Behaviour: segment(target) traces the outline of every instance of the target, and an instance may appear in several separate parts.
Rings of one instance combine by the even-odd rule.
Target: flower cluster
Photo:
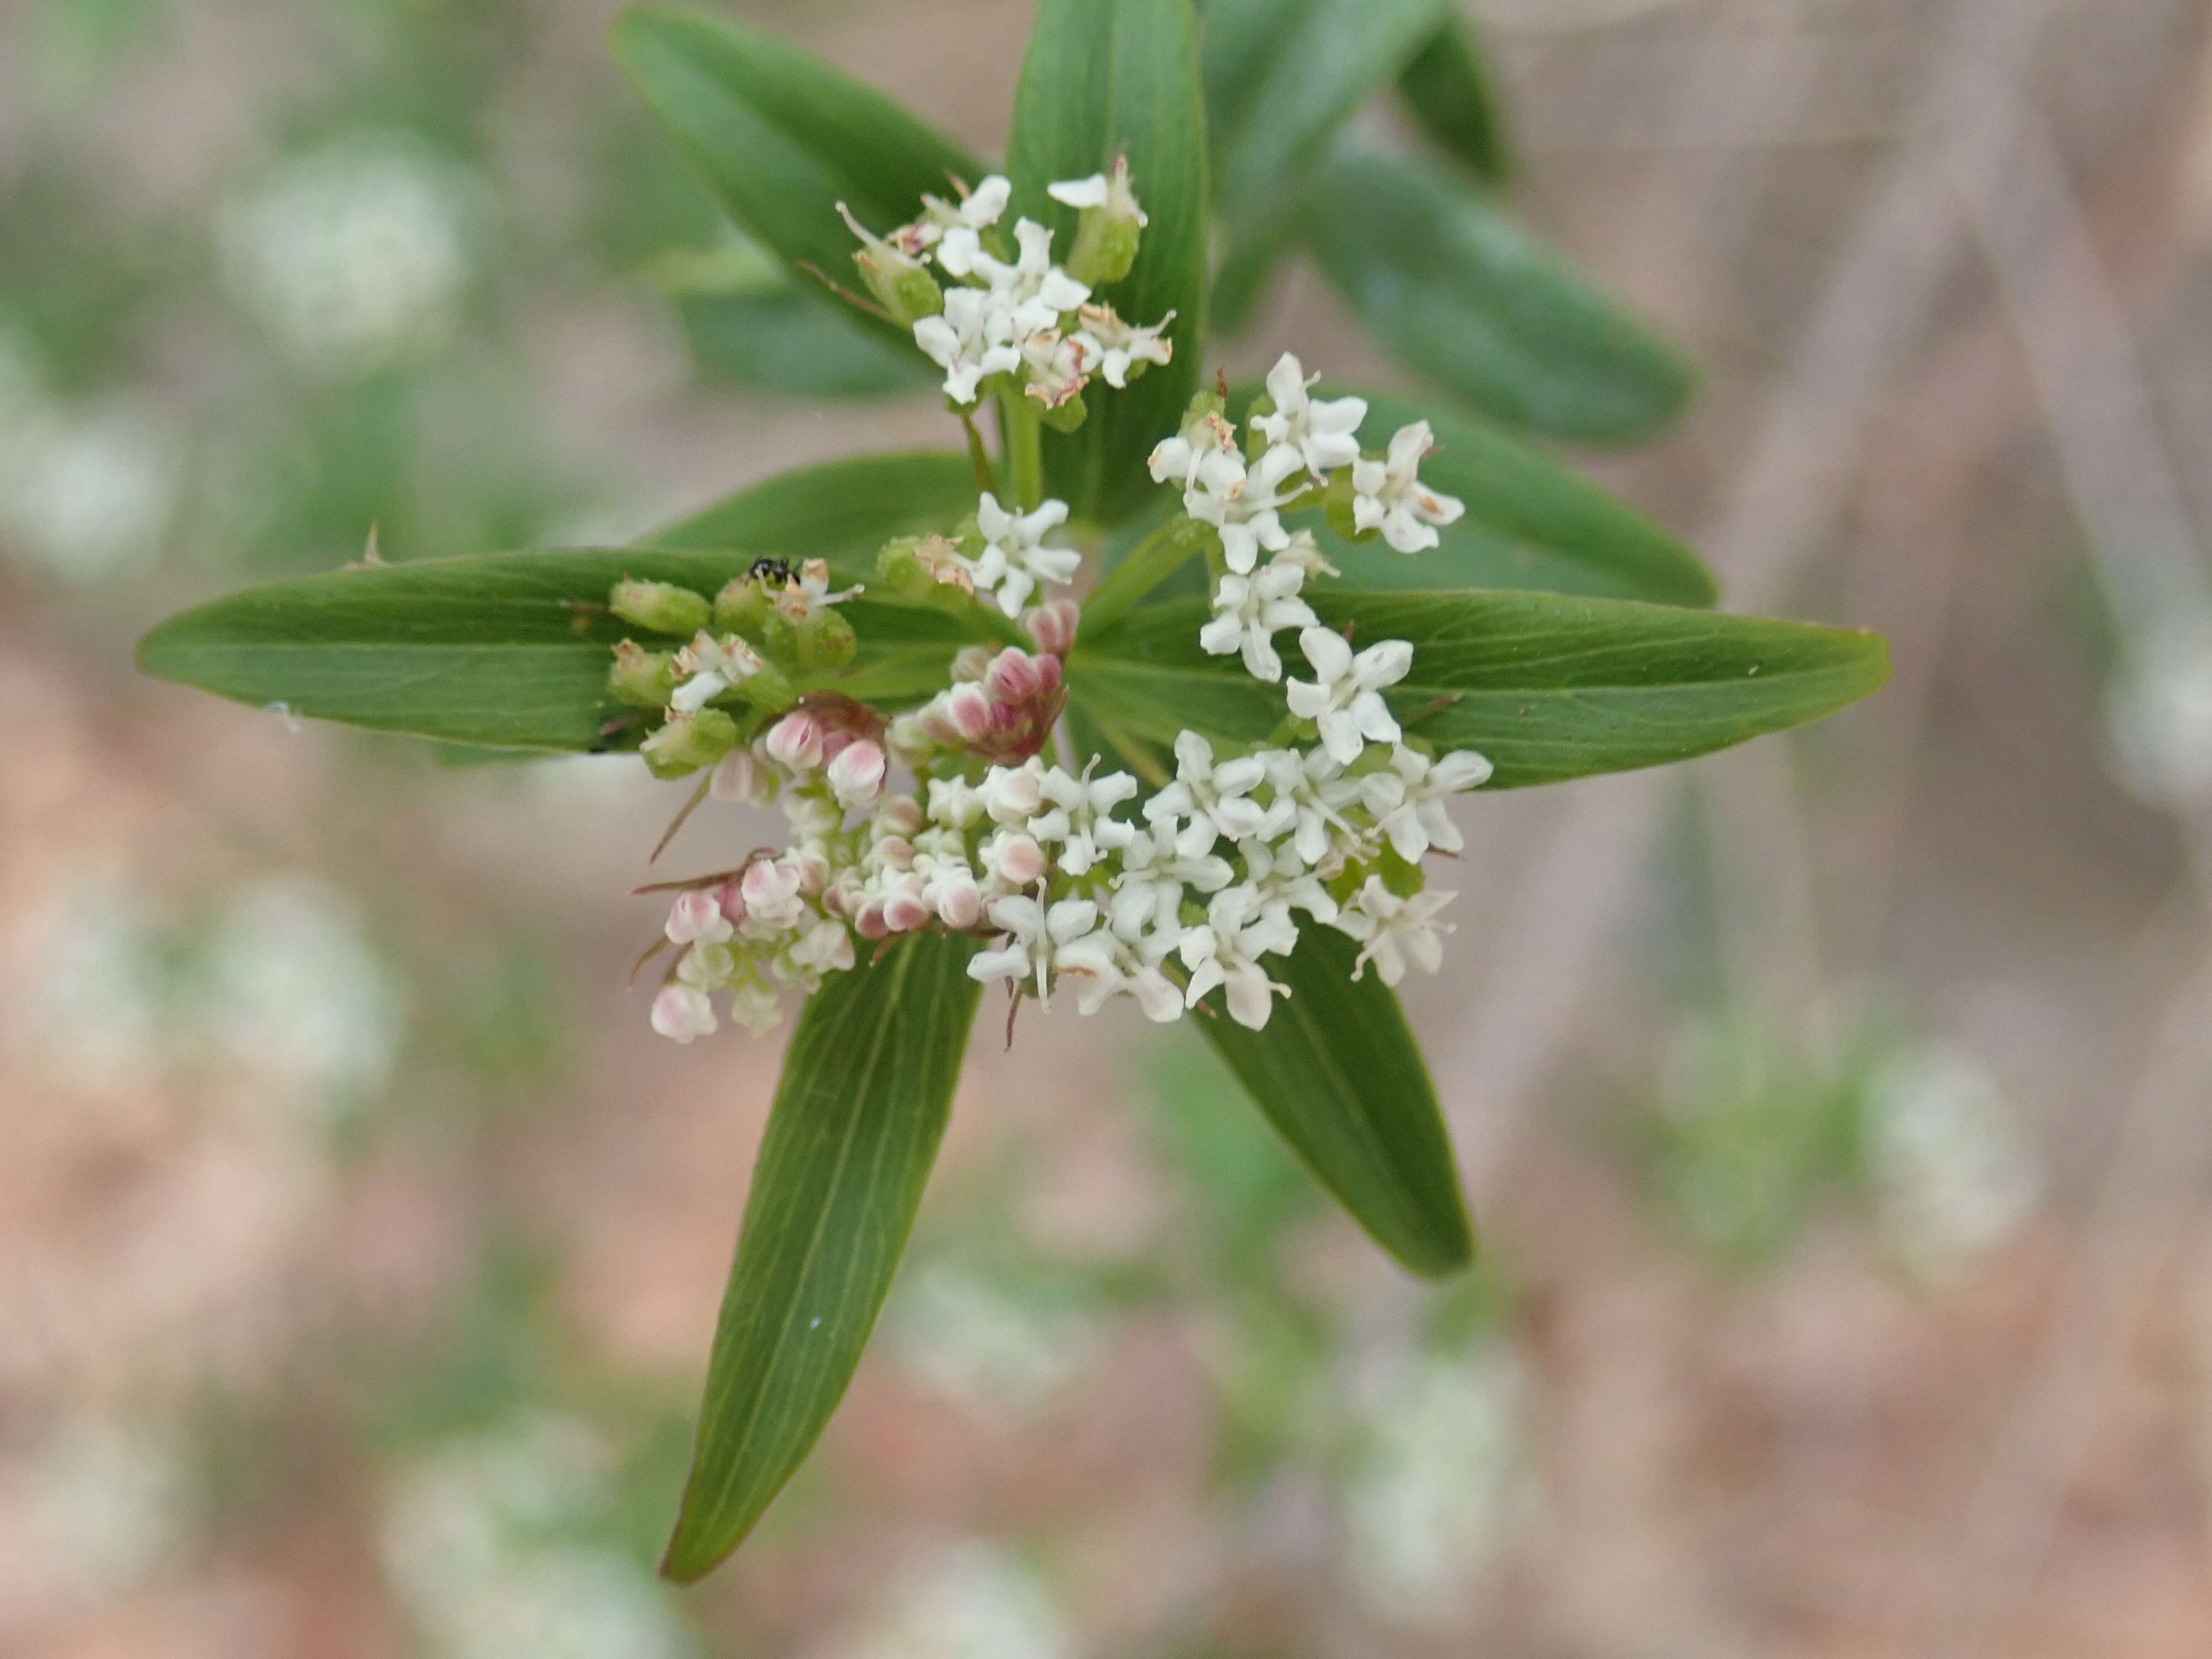
[[[877,300],[896,322],[910,326],[918,346],[945,371],[944,392],[957,407],[973,406],[987,391],[1013,390],[1036,403],[1054,424],[1071,430],[1084,417],[1082,391],[1095,375],[1118,390],[1149,365],[1170,362],[1172,313],[1150,325],[1133,325],[1092,296],[1094,289],[1127,274],[1146,218],[1131,187],[1125,160],[1117,160],[1109,172],[1049,185],[1052,198],[1082,211],[1066,264],[1053,262],[1051,230],[1025,216],[1015,222],[1011,248],[1000,228],[1012,191],[1006,177],[991,175],[953,203],[926,196],[921,216],[879,238],[845,215],[863,245],[855,259]]]
[[[1411,963],[1436,968],[1449,894],[1426,890],[1419,860],[1462,846],[1443,803],[1489,778],[1489,762],[1470,750],[1438,754],[1402,728],[1389,699],[1414,664],[1411,643],[1386,639],[1360,647],[1320,623],[1304,587],[1334,573],[1310,531],[1285,524],[1285,513],[1318,507],[1340,533],[1411,554],[1432,546],[1463,509],[1419,480],[1433,436],[1425,422],[1403,428],[1380,454],[1362,450],[1363,399],[1316,399],[1297,358],[1283,356],[1239,434],[1221,397],[1205,393],[1149,459],[1153,478],[1180,489],[1184,512],[1158,533],[1207,558],[1212,605],[1199,643],[1283,690],[1283,719],[1268,742],[1231,752],[1186,729],[1150,793],[1132,773],[1051,763],[1082,612],[1069,599],[1030,599],[1077,576],[1081,555],[1052,542],[1069,509],[1055,500],[1009,505],[990,492],[951,534],[895,539],[878,556],[875,582],[902,603],[1020,618],[1030,646],[967,647],[926,701],[890,714],[836,689],[860,643],[824,562],[761,559],[711,599],[667,583],[624,580],[609,603],[626,623],[684,642],[665,652],[626,640],[617,648],[611,695],[651,714],[641,753],[660,775],[705,772],[701,795],[781,809],[787,843],[677,889],[663,933],[678,955],[653,1004],[655,1029],[684,1042],[715,1029],[719,993],[734,1022],[757,1033],[777,1023],[782,990],[807,990],[895,936],[933,928],[975,938],[969,973],[1048,1006],[1060,994],[1086,1014],[1126,994],[1153,1020],[1170,1020],[1219,991],[1230,1018],[1259,1029],[1285,988],[1268,970],[1312,927],[1333,927],[1359,943],[1354,969],[1395,985]],[[1050,264],[1048,232],[1023,220],[1011,262],[997,234],[1009,187],[995,177],[864,248],[860,264],[886,307],[914,313],[916,338],[947,368],[947,394],[964,404],[990,377],[1049,408],[1064,404],[1094,370],[1115,386],[1140,362],[1167,361],[1157,328],[1128,356],[1087,285],[1126,271],[1143,218],[1119,163],[1111,173],[1052,189],[1084,212],[1068,270]],[[1309,677],[1287,676],[1276,639],[1292,632]],[[939,290],[923,258],[961,285]]]

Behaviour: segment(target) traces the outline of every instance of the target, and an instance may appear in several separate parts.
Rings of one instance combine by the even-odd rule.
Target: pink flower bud
[[[705,993],[689,986],[672,983],[662,988],[654,999],[650,1015],[653,1029],[661,1036],[684,1043],[714,1031],[716,1021],[712,1005]]]
[[[910,868],[914,856],[914,849],[909,841],[902,835],[880,835],[872,844],[871,855],[881,866],[902,871]]]
[[[974,927],[981,918],[982,905],[981,889],[970,878],[941,884],[938,890],[938,914],[948,927],[963,930]]]
[[[990,698],[981,686],[968,682],[954,687],[945,696],[945,711],[961,742],[974,744],[988,741],[995,728],[996,720]]]
[[[849,743],[830,762],[826,778],[839,801],[848,807],[869,805],[880,794],[886,768],[886,758],[882,746],[872,739],[861,739]]]
[[[992,661],[984,680],[984,687],[994,699],[1006,703],[1022,703],[1030,701],[1045,689],[1040,659],[1033,658],[1018,647],[1008,647]]]
[[[953,748],[960,746],[963,740],[951,714],[948,694],[941,693],[916,713],[915,720],[917,731],[930,744],[939,748]]]
[[[909,836],[920,831],[926,820],[919,801],[910,795],[896,795],[884,801],[878,808],[875,822],[879,833],[905,836]]]
[[[704,940],[713,942],[727,937],[731,924],[723,917],[718,896],[712,891],[696,890],[681,892],[674,900],[664,930],[669,941],[681,945]]]
[[[869,899],[853,919],[854,927],[863,939],[873,941],[885,938],[890,931],[886,921],[884,902],[879,899]]]
[[[716,800],[752,803],[757,801],[763,780],[754,756],[747,750],[740,747],[726,756],[716,766],[709,779],[709,793]]]
[[[759,859],[748,866],[740,882],[741,898],[749,913],[772,913],[789,908],[797,898],[801,886],[799,872],[782,860]]]
[[[1079,626],[1080,608],[1071,599],[1055,599],[1027,612],[1023,618],[1024,627],[1041,652],[1064,658],[1073,648]]]
[[[795,710],[783,716],[767,733],[764,744],[771,759],[795,772],[805,773],[823,763],[824,732],[819,721],[805,710]]]
[[[719,907],[722,915],[733,928],[743,924],[746,913],[740,881],[736,878],[724,883],[715,890]]]
[[[786,855],[797,869],[800,892],[810,896],[821,895],[830,881],[831,871],[830,862],[826,850],[818,843],[809,843],[793,850]]]
[[[1026,834],[1000,834],[985,850],[985,857],[1000,879],[1012,886],[1027,887],[1044,877],[1048,864],[1041,845]]]
[[[884,925],[890,933],[907,933],[924,927],[933,919],[931,910],[917,892],[902,888],[892,892],[884,901],[883,912]]]

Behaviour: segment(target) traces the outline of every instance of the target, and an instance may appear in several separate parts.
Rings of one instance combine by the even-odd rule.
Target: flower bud
[[[884,902],[883,918],[887,930],[893,933],[911,932],[924,927],[934,919],[932,911],[918,892],[902,885],[888,895]]]
[[[732,750],[718,763],[709,782],[709,794],[717,800],[755,805],[764,804],[769,781],[750,750],[740,747]]]
[[[734,928],[744,924],[747,914],[739,878],[733,878],[721,884],[714,891],[719,907],[724,917]]]
[[[737,746],[738,729],[729,715],[714,708],[704,708],[694,714],[677,714],[644,741],[640,753],[654,776],[666,779],[680,777],[716,763]]]
[[[894,717],[889,724],[885,741],[890,757],[910,769],[918,769],[927,763],[940,744],[923,717],[928,711],[928,705],[923,710],[904,712]]]
[[[785,860],[763,858],[750,864],[740,878],[741,898],[749,915],[771,927],[788,927],[798,920],[798,899],[802,881],[796,867]]]
[[[909,603],[934,605],[945,609],[958,609],[975,596],[972,575],[960,561],[957,543],[941,535],[897,538],[885,544],[878,553],[876,568],[878,583]]]
[[[924,264],[911,254],[865,230],[841,201],[836,210],[864,246],[852,256],[871,292],[896,323],[905,328],[921,317],[936,314],[943,309],[943,293]]]
[[[854,927],[865,940],[876,941],[887,937],[890,932],[885,917],[885,903],[881,898],[872,898],[863,904],[853,919]]]
[[[615,661],[608,672],[607,692],[616,701],[635,706],[656,708],[665,708],[678,680],[672,652],[650,652],[629,640],[623,640],[615,647]]]
[[[977,644],[964,647],[957,653],[951,665],[951,678],[957,683],[981,681],[988,671],[994,654],[988,647]]]
[[[613,585],[608,604],[617,617],[634,625],[659,633],[689,637],[708,626],[712,609],[702,595],[670,583],[626,579]]]
[[[848,808],[872,805],[881,790],[887,764],[882,746],[872,740],[860,739],[843,748],[828,765],[827,780],[837,799]]]
[[[1043,425],[1062,434],[1072,434],[1080,429],[1087,418],[1087,403],[1079,389],[1052,402],[1036,398],[1032,388],[1031,402],[1038,404],[1040,417]]]
[[[723,917],[716,894],[704,890],[691,890],[678,894],[673,902],[665,926],[665,937],[673,944],[688,945],[702,941],[717,942],[727,937],[731,924]]]
[[[718,592],[712,609],[715,628],[726,633],[736,633],[757,644],[761,640],[763,628],[773,609],[773,599],[761,580],[749,574],[732,580]]]
[[[1018,647],[1009,647],[1001,651],[993,662],[983,680],[984,690],[997,701],[1012,703],[1026,702],[1046,690],[1044,663],[1047,659],[1032,657]]]
[[[877,833],[882,836],[910,836],[921,830],[926,821],[921,805],[912,795],[895,795],[884,801],[878,809],[874,822]]]
[[[1012,887],[1026,887],[1042,878],[1049,865],[1041,844],[1025,833],[1001,830],[988,840],[980,853],[987,868],[1000,882]]]
[[[943,708],[959,742],[975,744],[987,740],[995,730],[996,719],[993,701],[982,687],[969,682],[953,686],[944,696]]]
[[[1003,824],[1024,823],[1039,812],[1042,799],[1042,781],[1037,771],[1026,765],[1019,767],[994,767],[988,772],[979,789],[986,811],[994,820]]]
[[[1055,200],[1082,210],[1075,238],[1064,267],[1075,280],[1093,287],[1118,281],[1128,274],[1138,251],[1140,232],[1148,221],[1131,188],[1126,155],[1117,156],[1109,172],[1048,185],[1048,193]]]
[[[981,916],[982,902],[981,889],[971,877],[962,874],[935,884],[939,916],[949,927],[963,930],[975,927]]]
[[[769,757],[793,772],[804,774],[823,764],[824,732],[820,721],[805,710],[793,710],[769,729],[763,743]]]
[[[1073,648],[1079,626],[1080,609],[1073,600],[1056,599],[1025,612],[1021,621],[1040,652],[1060,657],[1066,657]]]
[[[710,1035],[717,1027],[712,1004],[705,993],[688,985],[672,983],[664,986],[655,997],[651,1012],[651,1024],[658,1034],[685,1044],[702,1036]]]

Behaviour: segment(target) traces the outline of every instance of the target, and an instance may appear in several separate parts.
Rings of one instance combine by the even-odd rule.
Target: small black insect
[[[748,576],[766,584],[781,586],[788,585],[797,578],[790,561],[778,556],[762,556],[755,560],[749,568]]]

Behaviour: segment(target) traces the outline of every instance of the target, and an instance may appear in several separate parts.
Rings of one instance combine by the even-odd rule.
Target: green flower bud
[[[608,602],[615,615],[635,626],[661,634],[689,637],[707,625],[712,609],[703,596],[672,584],[627,579],[614,585]]]
[[[715,763],[737,745],[739,732],[731,715],[709,707],[692,714],[677,714],[644,741],[641,753],[653,775],[665,779],[678,778]]]
[[[864,246],[852,256],[869,290],[890,317],[902,326],[908,326],[918,319],[941,312],[944,301],[941,289],[921,261],[863,228],[841,202],[836,209]]]
[[[848,665],[857,653],[857,637],[850,623],[834,610],[824,606],[811,614],[795,617],[780,608],[769,616],[763,634],[763,647],[770,657],[803,675],[833,671]]]
[[[731,580],[718,593],[712,607],[714,627],[724,633],[735,633],[757,644],[763,641],[764,626],[774,608],[772,596],[761,580],[749,574]]]
[[[1087,409],[1083,395],[1079,392],[1056,404],[1046,404],[1032,398],[1032,403],[1039,403],[1042,425],[1064,434],[1075,432],[1083,425],[1087,416]]]
[[[615,661],[610,670],[607,684],[608,694],[618,702],[635,706],[659,708],[665,706],[678,681],[672,652],[649,652],[627,638],[615,647]]]
[[[1094,288],[1122,279],[1133,266],[1146,217],[1130,187],[1126,155],[1118,156],[1109,173],[1048,185],[1048,194],[1055,200],[1081,209],[1077,234],[1064,266],[1073,278]]]
[[[929,605],[948,610],[958,611],[973,601],[973,579],[959,562],[957,544],[941,535],[896,538],[879,550],[876,568],[878,585],[908,603]]]

